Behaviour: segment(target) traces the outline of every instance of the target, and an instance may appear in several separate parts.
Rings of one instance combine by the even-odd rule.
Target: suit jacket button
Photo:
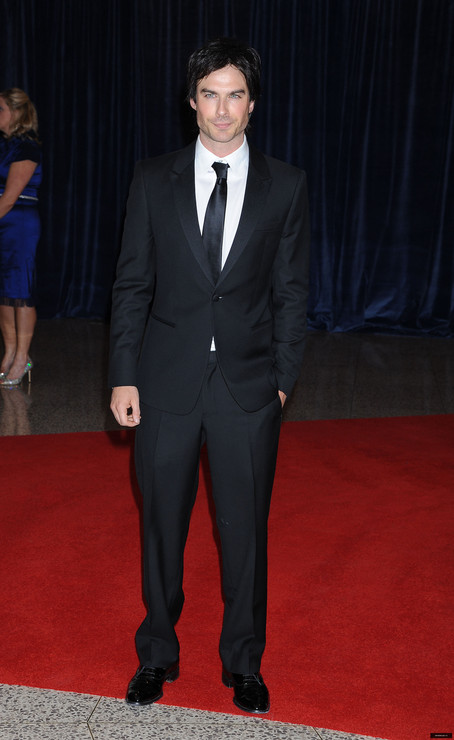
[[[216,302],[222,299],[222,296],[220,296],[216,294],[214,294],[212,298],[213,301]]]

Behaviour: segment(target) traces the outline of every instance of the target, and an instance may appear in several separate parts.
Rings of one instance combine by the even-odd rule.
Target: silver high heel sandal
[[[28,373],[28,382],[31,383],[31,371],[33,367],[33,363],[30,358],[26,364],[23,372],[21,376],[17,378],[13,379],[7,379],[7,373],[2,373],[0,379],[0,386],[5,387],[12,387],[20,385],[25,375]]]
[[[9,370],[11,366],[11,364],[5,372],[0,372],[0,381],[1,381],[7,377]]]

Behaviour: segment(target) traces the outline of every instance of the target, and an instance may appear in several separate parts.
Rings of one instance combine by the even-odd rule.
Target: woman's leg
[[[24,372],[29,355],[28,354],[36,322],[36,308],[27,306],[14,307],[16,338],[16,350],[13,363],[9,370],[7,378],[11,380],[20,377]]]
[[[15,308],[9,305],[0,305],[0,329],[3,337],[4,347],[4,355],[0,367],[0,373],[7,373],[12,365],[16,354],[17,342]]]

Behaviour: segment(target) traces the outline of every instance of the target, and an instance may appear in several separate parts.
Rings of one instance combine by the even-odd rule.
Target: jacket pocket
[[[258,329],[264,328],[272,324],[273,319],[271,317],[261,322],[252,326],[250,330],[254,331]]]
[[[175,323],[161,317],[152,312],[151,317],[157,321],[167,325],[173,328],[175,328],[176,324]]]

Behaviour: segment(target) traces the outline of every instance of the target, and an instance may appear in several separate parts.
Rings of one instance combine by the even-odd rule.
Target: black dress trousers
[[[223,585],[225,600],[223,624],[220,642],[220,654],[225,669],[237,673],[258,672],[265,645],[267,587],[267,524],[276,460],[282,413],[280,397],[256,412],[244,412],[230,394],[217,363],[215,353],[211,353],[201,393],[195,408],[187,415],[169,414],[141,403],[141,422],[136,431],[136,470],[144,502],[144,590],[149,612],[135,635],[140,664],[167,667],[179,658],[179,645],[175,628],[183,606],[183,557],[191,512],[197,491],[200,447],[206,442],[216,511],[216,519],[222,545]]]

